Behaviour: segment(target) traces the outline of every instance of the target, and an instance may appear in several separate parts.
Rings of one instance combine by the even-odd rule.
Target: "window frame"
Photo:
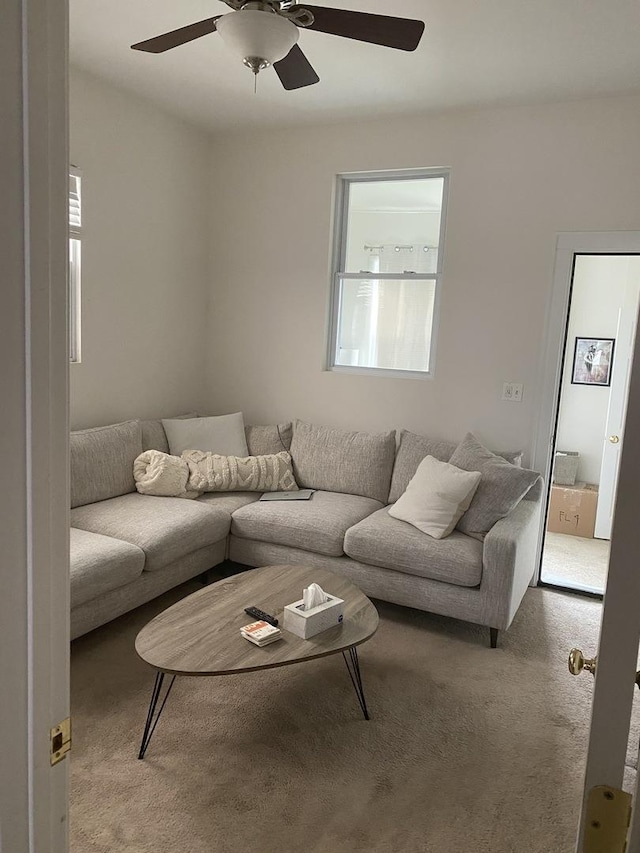
[[[72,165],[69,169],[69,176],[79,179],[80,215],[80,226],[75,226],[68,222],[69,259],[68,264],[68,288],[69,360],[71,364],[81,364],[81,282],[82,232],[83,228],[82,219],[82,189],[83,179],[81,170]],[[70,258],[72,251],[74,255],[74,264],[71,264]],[[68,197],[68,204],[70,205],[71,192],[69,188]],[[72,241],[77,241],[77,247],[72,249]]]
[[[450,173],[450,168],[435,167],[429,168],[341,173],[336,176],[332,248],[331,277],[326,365],[325,370],[338,373],[426,380],[434,377],[440,309],[441,287]],[[348,229],[349,195],[351,186],[356,183],[426,179],[443,179],[443,189],[436,272],[432,273],[351,273],[345,272]],[[425,371],[336,364],[341,316],[342,281],[363,279],[379,281],[392,280],[431,281],[435,283],[434,302],[429,357],[429,370]]]

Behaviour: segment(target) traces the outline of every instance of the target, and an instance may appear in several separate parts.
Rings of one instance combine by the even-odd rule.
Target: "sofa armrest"
[[[487,598],[487,616],[492,620],[485,623],[502,630],[508,628],[519,606],[534,573],[542,505],[539,500],[521,500],[508,516],[498,521],[485,537],[483,552],[483,574],[480,589]]]

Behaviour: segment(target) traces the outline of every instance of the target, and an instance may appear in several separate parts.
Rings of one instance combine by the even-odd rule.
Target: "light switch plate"
[[[513,402],[521,402],[523,397],[523,383],[517,383],[505,382],[503,385],[502,400]]]

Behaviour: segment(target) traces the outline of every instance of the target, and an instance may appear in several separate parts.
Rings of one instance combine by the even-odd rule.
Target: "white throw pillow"
[[[409,483],[405,492],[389,510],[390,515],[411,524],[423,532],[437,539],[444,538],[452,532],[460,518],[469,507],[481,479],[482,473],[464,471],[448,463],[439,461],[430,455],[423,459]]]
[[[171,455],[180,456],[186,450],[194,450],[207,451],[225,456],[235,456],[244,457],[248,456],[248,451],[245,433],[243,413],[236,413],[222,416],[185,419],[163,419],[162,422],[166,433]]]

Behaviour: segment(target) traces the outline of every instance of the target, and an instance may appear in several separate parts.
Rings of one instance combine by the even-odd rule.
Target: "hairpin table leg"
[[[357,648],[353,646],[347,649],[349,657],[347,657],[347,653],[343,651],[342,654],[359,702],[361,709],[366,720],[370,719],[365,699],[357,652]]]
[[[143,760],[148,746],[175,680],[176,676],[172,677],[158,711],[156,711],[161,694],[165,673],[157,671],[149,708],[138,758]]]

